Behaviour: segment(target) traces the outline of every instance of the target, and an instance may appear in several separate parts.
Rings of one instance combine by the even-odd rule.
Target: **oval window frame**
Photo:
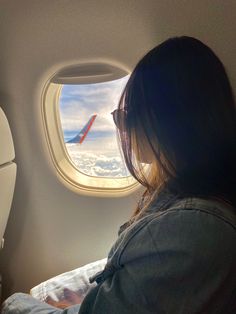
[[[42,115],[45,134],[51,158],[57,174],[63,183],[67,187],[77,193],[85,195],[108,197],[117,197],[125,196],[132,193],[138,189],[141,185],[132,177],[119,178],[99,177],[95,177],[85,174],[78,169],[72,162],[65,146],[59,111],[59,100],[62,87],[65,84],[78,84],[99,83],[115,80],[123,77],[129,74],[129,72],[116,66],[105,63],[85,63],[64,68],[60,70],[49,80],[44,89],[42,100]],[[95,70],[93,73],[93,67]]]

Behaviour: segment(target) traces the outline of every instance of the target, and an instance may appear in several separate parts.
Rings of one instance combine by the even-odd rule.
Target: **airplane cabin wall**
[[[181,0],[121,0],[79,1],[75,0],[65,1],[0,0],[0,40],[1,44],[0,73],[0,103],[8,117],[14,138],[18,168],[17,180],[13,204],[5,236],[5,247],[0,253],[0,268],[3,278],[4,297],[16,291],[28,292],[31,287],[52,276],[104,257],[115,239],[119,225],[127,220],[137,200],[137,194],[119,198],[96,198],[77,194],[66,188],[57,177],[49,153],[43,128],[41,109],[42,91],[49,77],[62,67],[88,60],[101,60],[113,62],[131,70],[140,58],[150,49],[168,37],[182,35],[195,36],[210,46],[222,60],[229,74],[234,90],[236,86],[235,40],[236,2],[232,0],[191,0],[187,1]]]

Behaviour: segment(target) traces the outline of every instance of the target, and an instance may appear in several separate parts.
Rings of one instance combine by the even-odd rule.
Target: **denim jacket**
[[[5,301],[2,314],[41,313],[70,314],[74,313],[85,314],[146,314],[150,313],[163,314],[213,313],[232,314],[236,312],[236,210],[228,204],[214,200],[207,200],[199,198],[187,198],[180,200],[176,200],[168,207],[162,210],[166,198],[160,200],[146,212],[146,215],[130,226],[126,223],[120,228],[118,238],[109,253],[107,265],[103,271],[90,278],[91,283],[96,280],[97,284],[87,295],[81,305],[73,306],[64,310],[60,310],[41,303],[24,294],[15,294]]]

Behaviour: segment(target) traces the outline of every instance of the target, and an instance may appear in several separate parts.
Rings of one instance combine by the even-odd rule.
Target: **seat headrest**
[[[11,131],[9,126],[8,121],[2,109],[0,107],[0,166],[6,163],[10,162],[15,158],[15,154],[13,141]]]

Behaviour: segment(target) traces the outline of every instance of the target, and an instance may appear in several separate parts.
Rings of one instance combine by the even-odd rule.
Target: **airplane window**
[[[72,163],[82,172],[87,175],[95,177],[110,177],[114,178],[131,176],[130,175],[121,157],[116,137],[116,132],[111,113],[117,107],[120,96],[129,76],[126,76],[120,79],[107,82],[91,84],[67,84],[62,86],[59,102],[59,111],[65,146]]]
[[[140,188],[140,184],[130,175],[123,161],[117,141],[117,135],[111,112],[117,108],[119,99],[129,77],[128,72],[123,73],[119,68],[115,69],[109,65],[92,65],[88,67],[80,65],[74,68],[63,69],[56,74],[45,86],[42,100],[42,106],[43,122],[46,138],[52,162],[58,178],[67,187],[75,192],[86,195],[114,197],[127,195]],[[106,74],[111,78],[111,80],[107,80]],[[94,70],[97,73],[93,77]]]

